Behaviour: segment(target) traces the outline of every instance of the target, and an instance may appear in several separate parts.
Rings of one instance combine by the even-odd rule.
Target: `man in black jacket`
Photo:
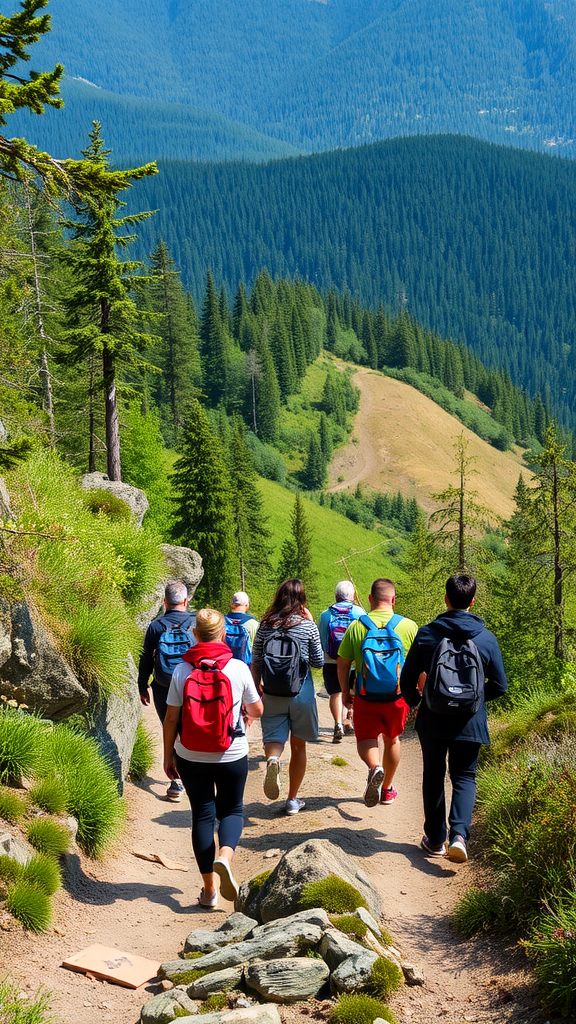
[[[507,680],[496,636],[486,629],[483,620],[470,612],[476,592],[476,580],[468,575],[454,575],[447,580],[445,599],[447,610],[432,622],[420,628],[408,653],[401,673],[400,684],[402,695],[410,707],[420,704],[415,725],[421,745],[423,760],[423,796],[425,819],[421,846],[430,856],[445,856],[457,863],[466,861],[470,827],[476,792],[476,769],[481,746],[490,743],[485,702],[503,695],[507,688]],[[485,682],[478,711],[471,714],[440,714],[433,712],[421,698],[434,653],[443,638],[448,638],[458,647],[470,639],[476,644],[484,670]],[[452,798],[449,814],[448,850],[444,849],[447,836],[444,786],[447,757],[449,774],[452,784]]]

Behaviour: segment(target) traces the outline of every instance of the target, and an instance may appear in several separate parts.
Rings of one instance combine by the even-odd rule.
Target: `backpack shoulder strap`
[[[394,613],[386,625],[390,629],[395,631],[398,624],[402,621],[403,617],[401,615]]]
[[[359,620],[364,627],[370,632],[376,629],[377,631],[378,627],[367,615],[362,615]]]

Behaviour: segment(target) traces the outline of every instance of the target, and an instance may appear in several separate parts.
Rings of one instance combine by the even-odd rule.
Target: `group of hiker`
[[[139,667],[138,683],[142,704],[150,703],[148,683],[152,674],[152,696],[164,734],[164,769],[170,782],[165,797],[177,802],[185,789],[192,809],[192,848],[204,883],[198,901],[205,908],[217,907],[219,896],[234,901],[239,891],[230,866],[243,828],[243,795],[248,772],[248,726],[260,718],[266,765],[263,787],[266,798],[278,801],[283,790],[281,760],[286,744],[290,744],[285,814],[298,815],[306,805],[298,795],[306,772],[306,743],[319,740],[318,715],[312,668],[322,668],[334,724],[332,742],[340,743],[346,733],[355,733],[358,753],[368,770],[363,799],[367,807],[393,804],[399,795],[393,783],[400,760],[400,739],[411,708],[418,707],[415,726],[422,749],[424,825],[421,847],[426,855],[465,862],[476,791],[476,769],[481,745],[489,743],[486,702],[505,694],[507,682],[498,643],[481,618],[472,612],[477,584],[472,576],[457,574],[446,580],[445,597],[446,611],[424,627],[395,613],[396,591],[392,580],[381,578],[372,582],[366,614],[350,581],[342,581],[335,587],[335,602],[322,613],[317,627],[307,606],[305,590],[300,580],[284,580],[260,622],[250,613],[250,599],[244,591],[233,594],[227,614],[207,607],[191,614],[185,585],[174,581],[166,584],[163,615],[148,626]],[[445,792],[446,764],[453,788],[447,823]],[[218,852],[214,834],[217,822]]]

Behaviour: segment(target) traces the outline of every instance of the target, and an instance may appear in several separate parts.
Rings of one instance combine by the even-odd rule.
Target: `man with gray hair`
[[[320,615],[319,626],[320,637],[325,656],[323,670],[323,677],[326,690],[329,695],[329,704],[334,723],[333,743],[341,742],[346,732],[351,734],[353,730],[350,719],[346,717],[346,710],[343,706],[341,689],[337,673],[337,657],[339,645],[350,623],[364,614],[364,609],[353,603],[356,593],[354,583],[345,579],[337,584],[335,590],[335,602]]]
[[[142,705],[150,705],[149,680],[152,674],[152,696],[159,719],[163,724],[166,713],[166,702],[173,670],[182,659],[184,654],[196,643],[192,631],[195,621],[194,617],[188,610],[189,601],[186,585],[177,581],[168,581],[165,587],[164,600],[164,614],[150,623],[146,632],[138,672],[138,686]],[[173,779],[166,793],[167,799],[175,802],[181,799],[183,788],[179,779]]]

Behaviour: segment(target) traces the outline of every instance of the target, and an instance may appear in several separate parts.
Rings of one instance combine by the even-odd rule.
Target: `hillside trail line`
[[[326,838],[344,850],[370,877],[382,896],[386,927],[408,959],[423,969],[426,981],[423,987],[403,987],[390,1004],[400,1023],[425,1024],[438,1019],[450,1024],[473,1022],[497,1024],[534,1024],[544,1020],[536,1005],[523,957],[509,944],[483,939],[465,941],[454,936],[447,921],[451,908],[475,877],[478,866],[474,853],[468,865],[454,866],[447,861],[427,859],[419,848],[422,827],[420,751],[416,735],[409,727],[402,742],[402,760],[395,783],[400,794],[394,804],[367,809],[362,799],[366,776],[352,736],[334,746],[328,703],[323,690],[319,692],[320,742],[309,746],[309,766],[301,792],[307,806],[298,816],[286,817],[281,800],[272,804],[263,797],[264,762],[259,723],[251,727],[250,769],[245,800],[245,828],[234,862],[234,875],[241,881],[274,867],[278,859],[264,859],[265,852],[274,847],[283,852],[311,837]],[[159,742],[156,763],[149,777],[137,785],[126,783],[127,811],[126,831],[114,853],[100,863],[72,854],[63,889],[55,898],[55,928],[42,937],[29,933],[0,910],[0,975],[7,971],[32,993],[40,983],[52,992],[53,1019],[60,1024],[137,1023],[142,1004],[159,989],[151,984],[134,991],[94,980],[59,967],[63,958],[97,942],[162,961],[176,958],[193,928],[219,926],[234,907],[223,900],[218,910],[210,913],[196,906],[201,880],[191,856],[189,803],[171,804],[165,800],[166,782],[161,767],[161,730],[152,708],[145,708],[144,720]],[[315,1001],[305,1005],[278,1008],[284,1024],[327,1019]],[[158,853],[190,867],[185,874],[133,856],[134,849]],[[335,754],[347,760],[346,766],[332,766]]]

